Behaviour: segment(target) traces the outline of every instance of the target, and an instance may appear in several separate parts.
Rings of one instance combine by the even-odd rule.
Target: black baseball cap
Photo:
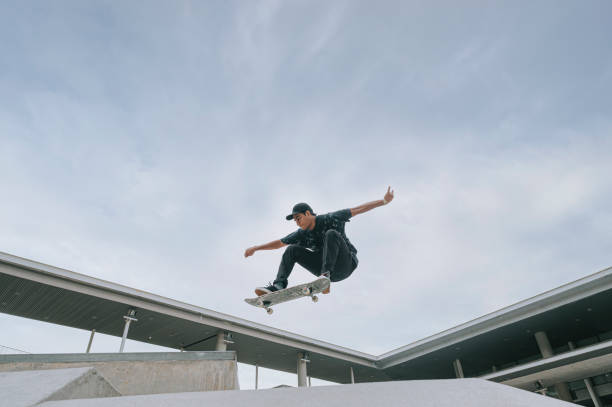
[[[286,216],[287,221],[288,220],[292,220],[296,214],[300,213],[304,213],[309,210],[312,215],[315,215],[311,207],[306,203],[298,203],[293,207],[292,212],[291,214]]]

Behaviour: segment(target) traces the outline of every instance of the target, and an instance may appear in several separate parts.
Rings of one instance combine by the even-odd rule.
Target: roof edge
[[[612,266],[600,271],[506,307],[470,321],[383,354],[377,358],[377,365],[382,369],[387,368],[445,347],[450,346],[456,343],[532,316],[537,315],[600,292],[612,289]]]
[[[172,299],[122,285],[31,260],[12,255],[4,252],[0,252],[0,266],[2,263],[48,276],[124,296],[133,298],[197,315],[198,317],[202,316],[219,321],[220,325],[228,325],[239,328],[244,333],[249,331],[253,334],[259,333],[284,340],[288,340],[303,344],[309,348],[320,348],[325,351],[347,356],[351,358],[361,360],[362,364],[374,367],[376,356],[311,338],[225,314],[205,308],[178,301]]]

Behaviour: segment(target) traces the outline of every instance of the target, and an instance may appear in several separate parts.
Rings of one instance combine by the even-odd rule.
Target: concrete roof
[[[353,367],[357,381],[376,381],[405,378],[402,369],[417,370],[421,369],[417,362],[424,357],[436,353],[436,359],[454,358],[451,351],[456,345],[486,338],[494,332],[528,321],[537,321],[536,326],[545,327],[559,319],[555,312],[565,306],[598,295],[604,299],[600,308],[606,312],[612,299],[612,267],[432,336],[377,356],[321,341],[146,292],[0,252],[0,312],[59,324],[119,336],[123,333],[123,317],[131,307],[137,310],[138,322],[130,326],[129,338],[171,348],[202,351],[215,350],[215,334],[220,330],[231,331],[235,341],[227,349],[237,351],[239,362],[295,373],[297,352],[309,351],[312,361],[309,368],[310,376],[340,383],[350,383],[349,367]],[[432,377],[452,377],[452,368],[444,361],[445,374],[431,372]],[[428,361],[427,366],[433,369],[436,364]]]

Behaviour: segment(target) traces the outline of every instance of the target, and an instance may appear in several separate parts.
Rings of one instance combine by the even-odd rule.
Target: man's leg
[[[323,255],[323,261],[321,273],[329,273],[331,282],[335,282],[340,281],[345,279],[351,275],[355,268],[349,248],[339,232],[332,230],[327,230],[325,237]]]
[[[297,245],[291,245],[286,248],[282,258],[274,285],[280,288],[286,288],[288,284],[288,278],[292,271],[296,262],[316,276],[321,274],[322,257],[321,252],[314,252]]]

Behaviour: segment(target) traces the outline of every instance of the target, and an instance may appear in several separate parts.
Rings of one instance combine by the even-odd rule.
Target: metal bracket
[[[133,321],[135,322],[139,320],[135,318],[134,318],[136,311],[132,309],[131,308],[128,312],[128,315],[123,317],[126,322],[129,320],[130,322]]]
[[[232,332],[225,332],[224,335],[224,340],[223,338],[224,343],[228,344],[232,344],[234,343],[232,334],[230,333]]]

